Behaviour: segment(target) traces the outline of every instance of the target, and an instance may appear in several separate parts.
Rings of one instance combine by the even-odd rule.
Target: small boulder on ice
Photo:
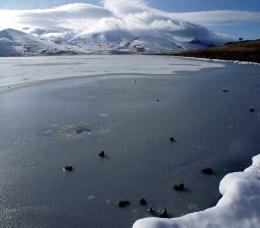
[[[73,167],[68,165],[64,167],[63,170],[69,172],[73,171]]]
[[[128,206],[130,203],[129,201],[125,200],[121,200],[117,202],[116,205],[121,208]]]
[[[214,174],[213,170],[210,168],[205,168],[200,171],[204,174],[205,174],[209,175]]]
[[[102,158],[106,157],[105,156],[105,152],[103,151],[101,151],[98,156]]]
[[[140,205],[146,205],[147,203],[147,201],[143,198],[139,200]]]
[[[159,213],[159,217],[162,218],[168,218],[169,217],[167,209],[166,208],[164,209]]]
[[[152,215],[154,213],[154,209],[150,207],[151,208],[147,208],[147,212],[151,213]]]
[[[174,185],[174,190],[179,191],[184,191],[185,190],[184,185],[183,183],[178,183]]]
[[[170,137],[170,142],[172,142],[172,143],[176,141],[174,137]]]

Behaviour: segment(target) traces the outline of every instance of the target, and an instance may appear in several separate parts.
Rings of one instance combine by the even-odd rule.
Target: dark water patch
[[[78,127],[76,130],[76,133],[79,134],[87,133],[91,132],[91,129],[82,127]]]
[[[45,136],[64,137],[75,137],[78,135],[90,135],[92,131],[87,125],[83,125],[73,124],[66,125],[52,124],[50,128],[45,128],[40,130],[39,133],[40,136]]]

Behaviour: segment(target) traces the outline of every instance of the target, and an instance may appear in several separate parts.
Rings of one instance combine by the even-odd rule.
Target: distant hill
[[[255,62],[260,63],[260,39],[256,40],[250,40],[246,41],[234,42],[227,43],[221,46],[202,49],[190,50],[179,53],[175,55],[188,57],[207,58],[212,59],[233,60],[244,61]]]

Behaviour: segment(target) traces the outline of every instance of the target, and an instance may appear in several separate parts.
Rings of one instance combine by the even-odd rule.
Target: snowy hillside
[[[77,52],[72,50],[74,49],[63,45],[60,45],[46,39],[42,39],[39,37],[34,36],[17,30],[12,29],[8,29],[0,31],[0,56],[16,56],[39,55],[50,55],[66,53],[75,53]]]
[[[227,41],[225,37],[213,33],[206,28],[202,26],[177,19],[174,15],[157,10],[150,7],[142,0],[105,0],[102,7],[84,3],[69,4],[49,9],[21,10],[0,10],[0,16],[6,17],[8,14],[8,22],[2,21],[0,23],[0,56],[48,55],[58,54],[113,53],[166,53],[197,48],[209,47],[223,43]]]

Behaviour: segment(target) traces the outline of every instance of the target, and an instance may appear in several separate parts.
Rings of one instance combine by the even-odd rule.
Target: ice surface
[[[225,64],[202,61],[197,61],[175,57],[157,56],[121,55],[91,55],[89,56],[43,57],[31,57],[9,58],[0,58],[1,75],[0,76],[0,89],[6,88],[8,86],[12,86],[47,80],[59,79],[64,78],[81,77],[95,75],[105,75],[128,74],[136,74],[169,75],[176,74],[183,71],[196,71],[207,68],[224,67]]]
[[[253,157],[253,164],[243,172],[231,173],[225,176],[221,182],[219,188],[220,192],[223,196],[215,207],[208,209],[204,211],[190,214],[179,218],[169,219],[150,218],[137,221],[133,226],[133,228],[195,228],[209,228],[207,227],[216,228],[255,228],[259,227],[260,221],[260,155]]]

